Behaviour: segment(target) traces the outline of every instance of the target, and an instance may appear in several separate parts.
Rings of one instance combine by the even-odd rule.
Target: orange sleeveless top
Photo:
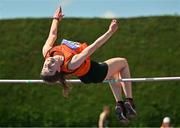
[[[45,57],[46,60],[49,57],[51,57],[55,55],[60,55],[64,56],[64,62],[62,66],[61,67],[61,71],[66,73],[68,74],[72,74],[79,77],[84,75],[89,71],[90,67],[90,57],[88,57],[80,67],[74,70],[70,70],[68,69],[68,65],[74,55],[81,53],[87,46],[87,44],[85,43],[82,44],[75,42],[72,43],[76,43],[79,45],[77,46],[71,46],[70,48],[70,45],[66,43],[63,43],[62,41],[61,45],[55,46],[48,51]],[[69,40],[64,40],[67,41]]]

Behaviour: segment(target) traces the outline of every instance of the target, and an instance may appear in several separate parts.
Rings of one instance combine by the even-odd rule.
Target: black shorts
[[[100,63],[93,61],[91,61],[91,66],[87,74],[83,76],[79,77],[79,78],[82,82],[87,84],[88,83],[99,83],[103,82],[103,81],[107,75],[108,69],[108,65],[105,63]]]

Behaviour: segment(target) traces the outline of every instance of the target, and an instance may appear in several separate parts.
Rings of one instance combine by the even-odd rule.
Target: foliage
[[[114,113],[114,108],[115,102],[112,94],[108,86],[100,86],[93,84],[89,86],[72,86],[71,94],[68,99],[63,98],[61,91],[62,89],[57,85],[34,84],[12,85],[0,85],[0,126],[97,126],[99,114],[102,110],[103,105],[109,105],[111,109],[110,122],[110,126],[123,126],[118,121]],[[127,19],[119,19],[120,23],[118,32],[108,41],[106,45],[99,49],[91,58],[97,61],[103,61],[110,58],[119,56],[127,58],[132,72],[133,77],[171,76],[178,76],[180,73],[180,59],[178,59],[180,56],[180,17],[176,16],[162,16],[160,17],[147,17]],[[1,35],[0,42],[0,79],[39,79],[39,74],[43,63],[43,59],[41,51],[43,45],[47,37],[51,23],[51,19],[16,19],[12,20],[0,20],[0,31]],[[179,126],[180,112],[179,108],[180,104],[180,91],[179,82],[157,82],[155,83],[134,83],[133,90],[138,115],[137,119],[131,121],[131,123],[127,126],[155,126],[160,127],[163,116],[170,116],[174,126]],[[59,27],[59,40],[65,38],[76,41],[92,43],[95,39],[106,31],[111,20],[99,19],[69,19],[64,19]]]

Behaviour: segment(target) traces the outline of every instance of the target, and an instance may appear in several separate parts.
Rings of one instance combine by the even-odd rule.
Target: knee
[[[125,58],[118,58],[120,62],[124,64],[125,65],[129,64],[128,63],[127,59]]]
[[[109,77],[109,79],[118,79],[119,77],[119,72],[116,73]]]

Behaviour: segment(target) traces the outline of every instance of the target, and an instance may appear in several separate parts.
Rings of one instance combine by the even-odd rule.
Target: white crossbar
[[[127,78],[116,80],[107,80],[103,81],[103,83],[107,83],[112,82],[110,83],[117,82],[149,82],[164,81],[180,81],[180,77],[154,77],[150,78]],[[0,84],[15,84],[30,83],[47,83],[42,80],[25,80],[9,79],[0,79]],[[66,81],[68,82],[66,83],[83,83],[78,79],[70,79]]]

